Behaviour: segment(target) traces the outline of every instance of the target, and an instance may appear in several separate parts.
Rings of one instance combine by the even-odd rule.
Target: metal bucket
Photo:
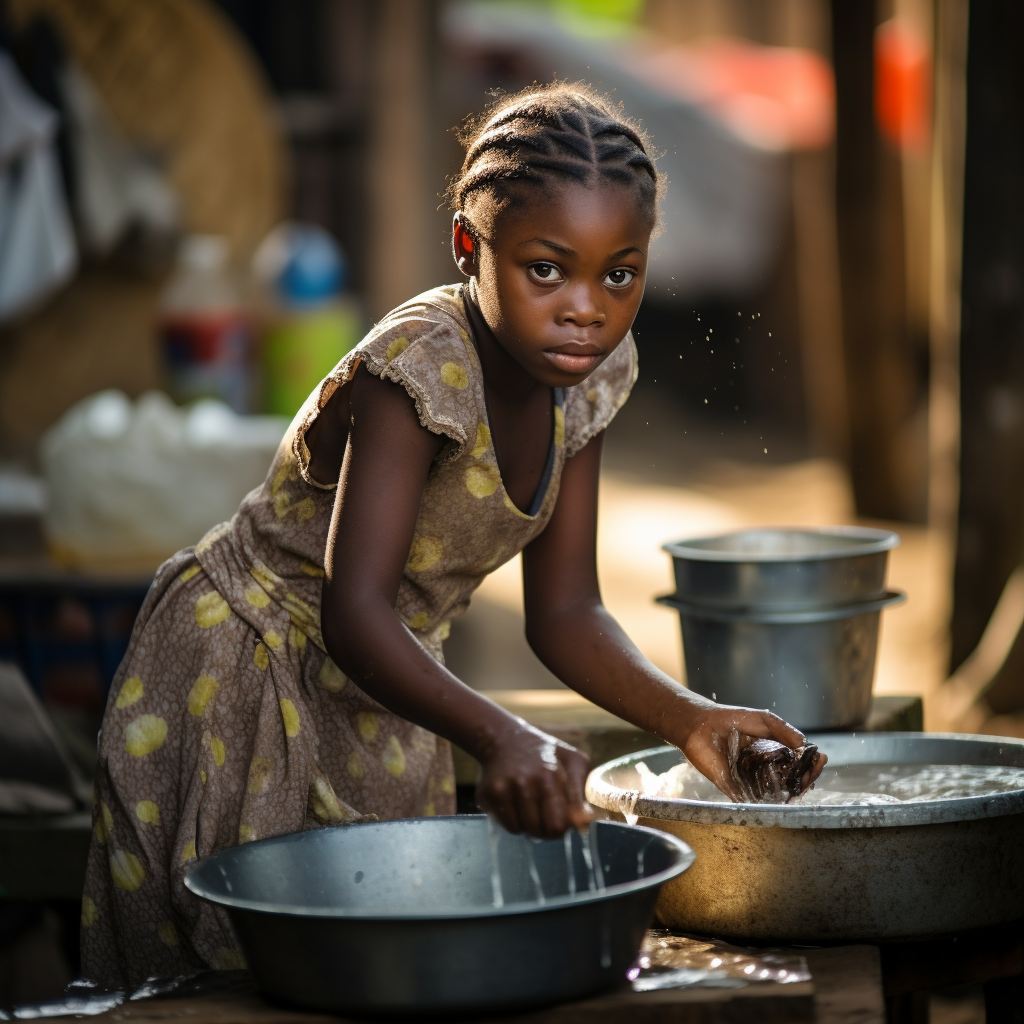
[[[770,608],[775,611],[818,609],[880,599],[884,594],[888,551],[899,544],[899,535],[887,530],[840,526],[815,529],[774,528],[739,531],[719,536],[672,542],[662,546],[673,558],[677,599],[685,603],[735,610]]]
[[[688,931],[762,942],[841,942],[895,940],[941,936],[958,931],[1007,923],[1024,918],[1024,790],[1000,794],[902,804],[842,806],[789,806],[639,797],[634,808],[641,824],[681,837],[697,854],[694,868],[662,889],[656,911],[664,924]],[[830,758],[830,766],[861,763],[974,764],[1024,767],[1024,741],[941,734],[890,733],[884,734],[810,736]],[[681,761],[679,750],[666,747],[628,755],[596,768],[588,780],[587,797],[594,805],[614,811],[627,810],[640,782],[634,765],[640,761],[659,774]]]
[[[689,868],[695,855],[684,843],[665,833],[603,821],[592,825],[591,844],[608,888],[590,892],[580,835],[570,832],[574,896],[570,896],[569,863],[564,841],[535,841],[501,832],[497,850],[505,906],[494,907],[488,825],[485,816],[459,816],[361,824],[300,833],[249,843],[213,854],[190,871],[185,882],[190,891],[227,909],[255,981],[266,996],[307,1007],[344,1013],[393,1014],[478,1012],[516,1009],[582,997],[622,983],[637,954],[661,885]],[[538,902],[530,867],[531,854],[545,902]]]
[[[721,703],[768,708],[803,730],[857,727],[865,721],[870,710],[881,610],[906,600],[903,592],[890,592],[875,601],[825,610],[736,612],[685,603],[672,596],[657,601],[679,611],[687,682],[690,689]]]

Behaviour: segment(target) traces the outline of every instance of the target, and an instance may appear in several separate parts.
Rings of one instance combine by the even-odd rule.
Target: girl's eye
[[[632,282],[636,275],[636,272],[626,268],[619,268],[609,272],[606,276],[605,281],[608,286],[615,288],[621,288],[625,287]]]
[[[556,265],[549,263],[537,263],[529,266],[528,271],[531,277],[536,281],[544,283],[553,283],[561,280],[561,273]]]

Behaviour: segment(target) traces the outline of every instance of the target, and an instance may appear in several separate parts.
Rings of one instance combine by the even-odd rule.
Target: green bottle
[[[262,244],[255,258],[256,275],[271,283],[277,300],[265,321],[262,352],[264,405],[267,412],[292,418],[318,384],[362,337],[362,316],[358,301],[343,292],[347,267],[339,247],[327,232],[317,226],[286,223],[275,229]]]

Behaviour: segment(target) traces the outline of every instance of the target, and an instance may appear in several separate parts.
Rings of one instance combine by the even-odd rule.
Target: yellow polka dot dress
[[[563,463],[606,426],[626,399],[636,376],[636,349],[629,335],[584,384],[553,395],[554,430],[546,480],[531,509],[521,511],[505,493],[491,440],[481,372],[464,305],[463,286],[448,286],[425,293],[389,314],[321,383],[290,426],[263,485],[246,496],[236,516],[162,565],[137,621],[128,651],[113,684],[100,738],[93,832],[81,918],[84,975],[109,987],[134,986],[151,976],[172,976],[204,968],[230,969],[244,966],[224,913],[190,895],[182,881],[195,861],[232,845],[310,828],[454,812],[455,785],[448,743],[390,712],[350,681],[325,652],[320,625],[320,595],[336,482],[312,479],[304,436],[335,390],[346,385],[359,365],[407,389],[423,426],[447,439],[429,473],[395,609],[418,641],[439,661],[452,620],[463,613],[482,578],[521,551],[544,528],[556,504]]]

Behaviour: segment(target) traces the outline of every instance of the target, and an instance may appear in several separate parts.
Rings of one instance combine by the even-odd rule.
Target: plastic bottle
[[[254,256],[254,274],[272,292],[272,303],[264,328],[262,354],[265,411],[292,417],[318,383],[361,338],[362,317],[357,302],[344,294],[347,272],[343,253],[328,232],[314,225],[286,223],[273,230]]]
[[[228,241],[220,236],[194,235],[183,239],[174,274],[160,297],[159,330],[168,391],[179,404],[207,397],[220,398],[240,414],[253,411],[255,365],[250,320],[238,286],[228,270]]]

